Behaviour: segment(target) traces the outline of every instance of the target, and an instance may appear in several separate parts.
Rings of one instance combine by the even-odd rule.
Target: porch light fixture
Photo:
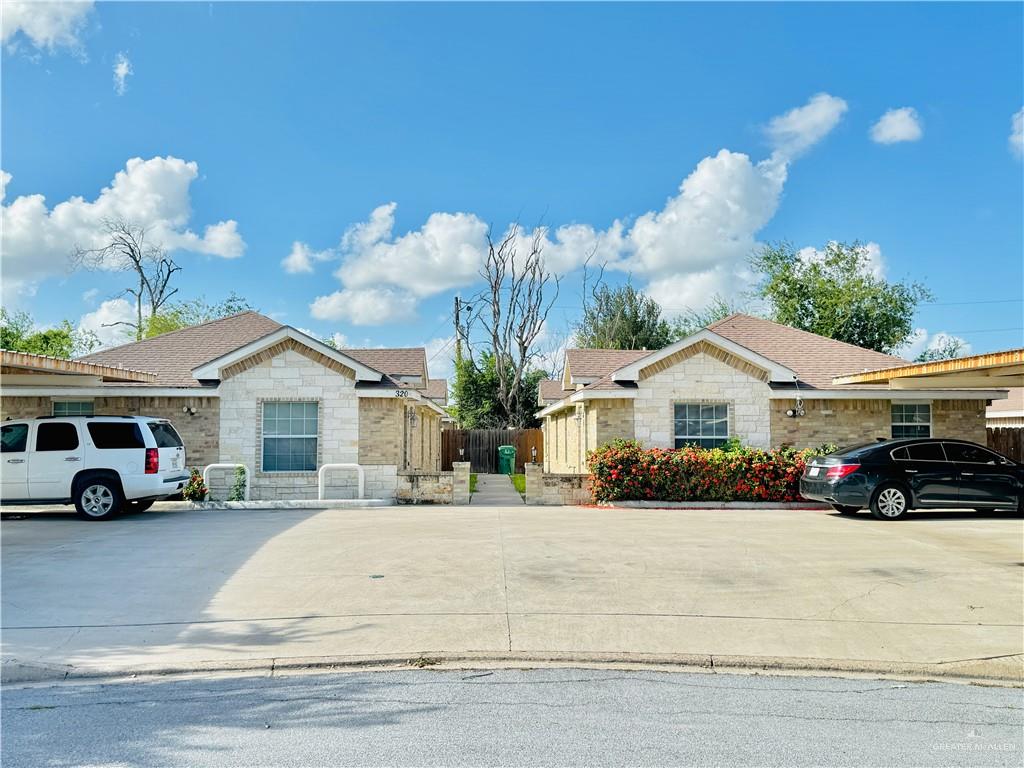
[[[532,463],[536,463],[537,455],[537,450],[535,446],[531,447],[531,457]]]

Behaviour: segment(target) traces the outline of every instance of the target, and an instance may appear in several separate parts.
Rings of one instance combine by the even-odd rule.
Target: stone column
[[[469,504],[470,500],[469,484],[470,472],[470,462],[453,462],[453,504],[458,505],[464,505]]]
[[[543,466],[537,463],[525,463],[525,470],[526,490],[525,499],[525,503],[529,505],[539,504],[543,504],[544,483],[543,476]]]

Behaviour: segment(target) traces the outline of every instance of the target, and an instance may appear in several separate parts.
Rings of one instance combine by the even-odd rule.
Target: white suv
[[[90,520],[109,519],[125,509],[136,512],[148,509],[153,502],[180,493],[188,479],[183,441],[167,419],[136,416],[79,416],[75,417],[43,417],[3,422],[0,461],[0,503],[12,504],[73,503],[80,517]]]

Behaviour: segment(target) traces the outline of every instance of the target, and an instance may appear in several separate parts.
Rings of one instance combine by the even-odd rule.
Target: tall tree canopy
[[[850,244],[832,242],[808,259],[786,242],[768,245],[753,257],[751,266],[762,275],[757,293],[770,304],[773,319],[778,322],[852,344],[886,353],[892,353],[906,341],[912,332],[912,319],[918,303],[930,298],[930,292],[920,283],[890,282],[872,272],[868,250],[858,242]]]
[[[232,291],[227,298],[219,302],[213,303],[208,302],[202,297],[183,302],[179,302],[168,305],[156,314],[144,319],[144,336],[147,338],[253,309],[249,302]]]
[[[576,342],[580,347],[630,350],[639,349],[659,349],[667,345],[673,338],[672,328],[662,317],[661,307],[655,300],[628,284],[614,288],[600,283],[593,291],[584,308],[583,316],[576,327]]]
[[[55,328],[37,329],[31,316],[26,312],[11,313],[0,307],[0,349],[37,354],[67,359],[79,355],[88,354],[100,345],[95,333],[74,328],[68,320],[64,320]]]
[[[699,310],[689,309],[684,313],[671,321],[671,327],[673,340],[682,339],[724,318],[741,310],[737,305],[729,301],[719,294],[714,294],[703,308]]]
[[[539,426],[534,414],[539,409],[537,392],[539,381],[547,376],[544,371],[532,368],[526,371],[519,382],[517,396],[511,400],[517,410],[511,413],[498,395],[499,387],[496,356],[489,351],[483,351],[475,362],[465,358],[456,362],[455,381],[452,394],[455,404],[451,410],[461,428],[470,429],[485,428],[530,427]]]

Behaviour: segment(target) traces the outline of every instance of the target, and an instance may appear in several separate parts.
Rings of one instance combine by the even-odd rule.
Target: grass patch
[[[469,477],[469,492],[472,494],[477,491],[477,481],[478,475],[475,473],[471,473]]]
[[[512,474],[510,476],[512,484],[518,493],[525,496],[526,490],[526,478],[524,474]]]

